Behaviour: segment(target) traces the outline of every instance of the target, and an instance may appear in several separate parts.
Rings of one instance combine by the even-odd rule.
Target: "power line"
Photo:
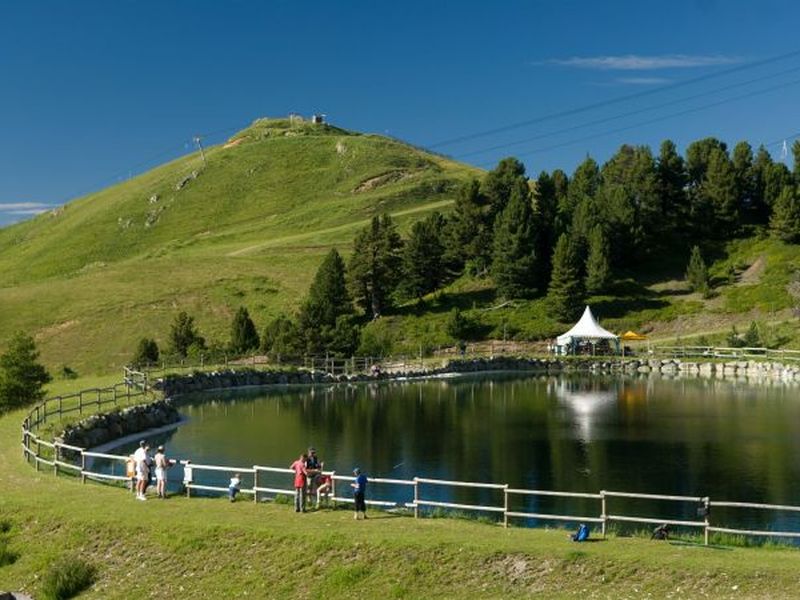
[[[427,147],[432,149],[447,146],[520,128],[563,117],[570,116],[631,100],[636,99],[695,84],[701,82],[761,66],[800,55],[800,49],[788,53],[753,62],[667,85],[594,103],[503,126],[457,137],[430,144]]]
[[[739,82],[704,92],[643,108],[616,115],[595,120],[517,140],[510,142],[454,155],[457,158],[461,159],[534,141],[551,137],[592,126],[606,123],[643,113],[675,105],[748,85],[777,77],[790,73],[800,71],[800,66],[742,82]]]
[[[613,134],[634,129],[648,125],[722,105],[727,103],[752,97],[779,90],[794,85],[800,84],[800,79],[781,84],[734,97],[725,99],[712,103],[695,107],[667,115],[640,122],[632,125],[614,129],[552,145],[521,152],[518,156],[526,156],[556,149],[572,145]],[[489,166],[494,163],[483,163],[479,166]]]

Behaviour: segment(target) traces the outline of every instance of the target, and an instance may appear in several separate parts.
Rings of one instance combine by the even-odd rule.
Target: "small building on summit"
[[[567,332],[557,337],[554,352],[559,355],[596,354],[619,354],[620,349],[618,336],[601,327],[595,318],[589,306],[586,306],[583,314],[579,321]]]

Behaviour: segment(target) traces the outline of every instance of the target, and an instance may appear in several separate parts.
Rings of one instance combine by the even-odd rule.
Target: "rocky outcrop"
[[[145,405],[135,406],[114,411],[109,413],[91,416],[76,424],[68,426],[57,440],[64,443],[85,448],[92,448],[128,435],[178,422],[181,417],[173,402],[168,399]]]

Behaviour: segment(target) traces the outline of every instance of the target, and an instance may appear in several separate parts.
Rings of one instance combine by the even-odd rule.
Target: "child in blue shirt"
[[[353,472],[355,479],[351,485],[354,489],[355,511],[354,518],[357,520],[363,516],[365,520],[367,518],[366,511],[365,494],[367,482],[367,476],[361,472],[359,468],[355,468]]]

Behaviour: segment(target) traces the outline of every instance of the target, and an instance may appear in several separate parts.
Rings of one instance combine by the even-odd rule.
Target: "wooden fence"
[[[711,532],[751,537],[800,538],[799,531],[753,530],[722,526],[711,522],[712,507],[752,509],[782,513],[800,513],[800,506],[721,501],[714,501],[706,497],[633,493],[603,490],[592,493],[510,488],[507,484],[459,481],[418,477],[411,479],[376,478],[369,478],[371,493],[367,504],[383,508],[399,508],[412,510],[416,519],[424,508],[456,510],[494,515],[507,527],[511,519],[599,524],[604,536],[610,524],[616,522],[646,525],[663,524],[702,531],[707,546]],[[146,373],[126,369],[124,383],[45,400],[31,409],[22,426],[22,455],[39,470],[41,465],[50,466],[55,476],[62,472],[80,478],[83,483],[91,480],[134,487],[128,467],[131,456],[97,452],[56,441],[48,441],[36,434],[39,427],[52,417],[92,409],[96,411],[109,404],[119,405],[136,400],[151,400],[155,398],[148,387]],[[266,496],[293,495],[293,471],[287,468],[257,465],[249,466],[228,466],[197,464],[185,459],[180,461],[184,469],[183,489],[189,498],[194,490],[209,493],[228,493],[228,487],[202,477],[205,473],[243,474],[252,477],[252,485],[240,487],[240,493],[252,496],[255,503]],[[646,500],[651,504],[664,502],[688,504],[697,511],[698,520],[674,519],[642,515],[628,515],[608,510],[617,498]],[[597,513],[583,515],[511,510],[511,501],[518,497],[553,497],[598,501]],[[482,490],[495,495],[496,503],[470,504],[446,501],[432,497],[427,492],[433,488]],[[351,503],[354,499],[340,491],[341,484],[354,482],[354,477],[327,470],[333,482],[330,498],[334,503]],[[375,489],[387,488],[406,490],[407,500],[397,500],[397,494],[376,494]],[[92,469],[96,459],[112,461],[112,473]],[[121,474],[117,474],[115,465],[119,465]],[[280,479],[276,484],[268,479]]]

